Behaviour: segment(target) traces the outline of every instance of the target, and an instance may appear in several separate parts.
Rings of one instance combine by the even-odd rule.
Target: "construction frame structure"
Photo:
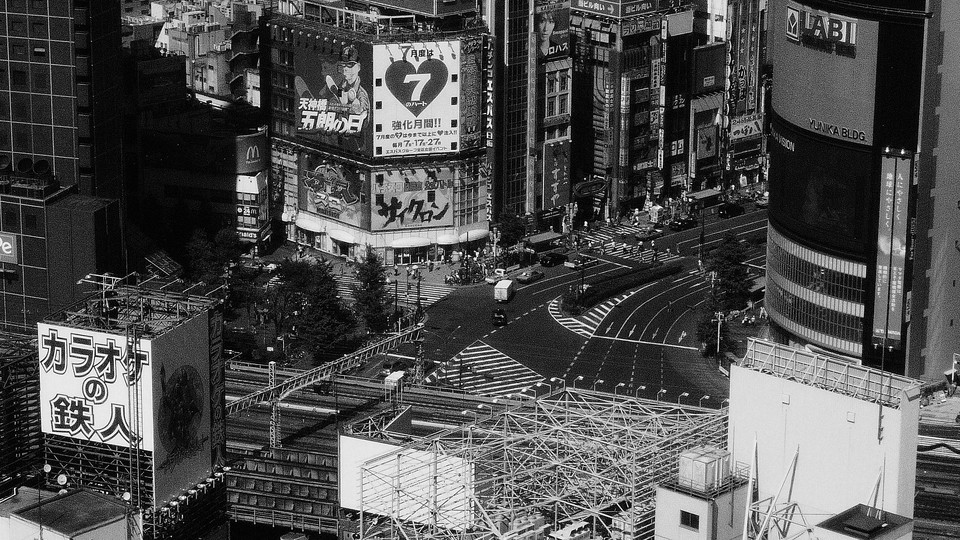
[[[491,408],[463,412],[469,423],[424,439],[409,442],[397,450],[366,461],[361,468],[360,538],[505,540],[522,537],[535,528],[541,532],[584,522],[598,534],[615,537],[613,530],[628,531],[631,538],[653,538],[656,486],[677,474],[679,454],[695,446],[706,445],[724,448],[727,436],[726,410],[710,409],[579,389],[561,388],[542,396],[521,401],[501,400]],[[399,439],[389,433],[381,434],[383,439]]]
[[[29,479],[37,476],[41,469],[41,441],[39,387],[39,377],[35,337],[5,332],[0,332],[0,498]]]

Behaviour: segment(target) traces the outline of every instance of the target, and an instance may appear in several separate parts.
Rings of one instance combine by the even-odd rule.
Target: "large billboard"
[[[761,0],[740,0],[729,5],[728,41],[730,45],[730,86],[728,96],[730,104],[729,109],[731,116],[754,114],[758,109],[759,75],[761,40]]]
[[[483,134],[482,120],[484,104],[483,98],[486,75],[483,67],[485,50],[484,52],[484,40],[479,37],[461,42],[460,99],[460,150],[474,149],[481,145]]]
[[[368,193],[367,189],[366,172],[341,161],[322,158],[316,155],[305,153],[301,155],[299,177],[299,208],[304,211],[329,218],[356,227],[366,227]]]
[[[801,129],[794,128],[774,117],[768,147],[770,155],[770,186],[771,218],[795,235],[836,251],[846,256],[865,257],[872,255],[867,235],[869,227],[869,197],[865,196],[875,183],[871,181],[873,159],[869,149],[818,140]]]
[[[152,340],[153,402],[155,407],[154,422],[155,445],[153,449],[154,467],[154,494],[157,501],[170,500],[209,475],[211,470],[211,420],[208,312],[204,311]]]
[[[829,138],[865,145],[872,145],[875,100],[878,22],[854,19],[819,10],[788,0],[772,0],[770,11],[771,57],[777,70],[773,85],[773,107],[780,116],[789,122]]]
[[[547,210],[564,206],[570,202],[570,140],[566,139],[561,141],[549,143],[544,146],[543,173],[544,184],[543,191],[543,209]]]
[[[323,46],[312,48],[304,47],[296,50],[294,87],[297,97],[297,135],[301,138],[345,151],[366,155],[370,155],[372,124],[370,91],[372,87],[371,50],[370,44],[359,42],[350,42],[327,46],[325,41]]]
[[[902,338],[901,329],[904,319],[904,279],[907,250],[907,234],[909,193],[912,176],[912,157],[883,156],[881,160],[881,188],[878,222],[875,301],[872,336],[875,344],[900,348]]]
[[[432,227],[449,227],[453,225],[453,186],[455,177],[454,168],[447,166],[439,166],[376,171],[372,172],[371,191],[371,230],[376,231],[425,228]]]
[[[569,39],[570,5],[569,0],[538,0],[534,7],[534,14],[537,39],[537,57],[540,62],[561,58],[569,56],[570,50]]]
[[[379,44],[373,47],[374,101],[373,155],[380,157],[457,152],[460,130],[460,40],[390,44]]]
[[[44,433],[110,445],[126,449],[130,446],[135,431],[139,433],[141,448],[150,452],[155,449],[153,378],[154,357],[151,340],[141,339],[131,360],[125,336],[96,331],[42,323],[38,324],[38,349],[40,377],[41,428]],[[139,385],[141,399],[139,405],[140,428],[132,425],[130,388]]]

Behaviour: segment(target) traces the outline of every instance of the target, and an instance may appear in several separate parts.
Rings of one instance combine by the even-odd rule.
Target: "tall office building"
[[[0,15],[5,23],[0,30],[3,53],[0,66],[0,157],[10,157],[2,162],[22,173],[37,168],[51,172],[63,186],[78,184],[80,194],[116,198],[121,197],[121,164],[120,69],[120,4],[112,0],[8,0],[0,9]]]
[[[923,79],[923,59],[938,61],[942,52],[939,38],[930,38],[925,51],[926,6],[924,0],[878,0],[868,3],[821,0],[774,0],[768,3],[768,45],[773,72],[772,105],[769,147],[770,210],[768,236],[766,306],[778,339],[856,358],[867,364],[902,373],[905,368],[905,352],[917,319],[928,315],[909,308],[915,282],[932,269],[920,253],[927,250],[935,255],[945,249],[942,243],[922,241],[927,234],[918,223],[919,195],[938,182],[935,175],[917,173],[917,161],[935,163],[936,148],[920,142],[922,82],[929,95],[943,83],[936,75]],[[956,228],[956,216],[948,223],[927,226]]]

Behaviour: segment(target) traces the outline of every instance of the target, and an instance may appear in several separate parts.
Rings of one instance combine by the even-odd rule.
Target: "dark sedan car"
[[[680,231],[690,229],[696,227],[698,223],[696,219],[692,217],[679,217],[679,218],[672,220],[669,225],[669,228],[674,231]]]
[[[552,252],[541,255],[539,259],[541,266],[547,267],[556,266],[562,264],[567,261],[567,256],[559,253]]]
[[[544,277],[544,273],[538,270],[530,270],[523,272],[516,277],[517,281],[522,284],[528,284],[538,280]]]
[[[639,232],[635,235],[635,240],[642,242],[653,240],[662,236],[663,236],[663,230],[649,227]]]
[[[507,318],[505,313],[502,308],[496,308],[492,313],[492,323],[496,326],[504,326],[507,322]]]
[[[744,207],[736,203],[732,202],[728,202],[721,205],[718,210],[718,214],[720,218],[727,218],[742,215],[745,213]]]

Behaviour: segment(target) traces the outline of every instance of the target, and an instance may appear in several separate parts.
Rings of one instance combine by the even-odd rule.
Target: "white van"
[[[498,302],[502,303],[507,302],[512,298],[516,290],[516,286],[514,280],[502,280],[497,282],[494,288],[494,299]]]

